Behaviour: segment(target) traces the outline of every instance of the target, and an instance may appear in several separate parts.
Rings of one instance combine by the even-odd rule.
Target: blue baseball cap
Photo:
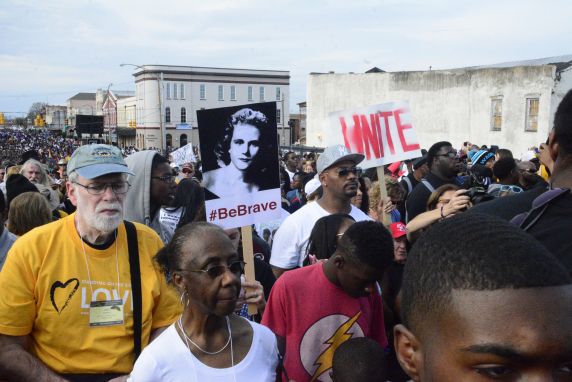
[[[121,151],[117,147],[103,144],[92,144],[82,146],[75,150],[67,164],[67,173],[70,174],[75,171],[84,178],[89,179],[93,179],[105,175],[116,173],[122,173],[134,175],[129,169],[123,158]]]

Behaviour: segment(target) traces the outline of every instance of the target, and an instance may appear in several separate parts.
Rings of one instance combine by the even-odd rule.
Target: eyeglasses
[[[343,177],[347,176],[350,172],[354,174],[359,177],[362,173],[363,172],[362,168],[354,166],[352,167],[340,167],[336,169],[338,176]]]
[[[165,176],[153,177],[154,176],[150,177],[153,179],[157,179],[163,182],[168,183],[174,182],[175,178],[175,176],[173,175],[163,175]]]
[[[126,194],[130,187],[130,184],[127,182],[103,183],[96,183],[89,185],[84,185],[77,182],[71,182],[78,185],[86,189],[89,194],[96,195],[100,195],[105,193],[108,187],[111,187],[112,191],[116,194]]]
[[[195,270],[177,270],[183,272],[195,272],[206,273],[210,278],[214,279],[224,274],[228,268],[233,274],[238,275],[242,274],[244,270],[245,262],[243,261],[235,261],[228,265],[215,265],[205,268],[207,269]]]
[[[501,193],[502,192],[511,191],[511,192],[516,193],[520,193],[524,191],[521,187],[512,185],[501,185],[499,189]]]
[[[438,154],[435,156],[447,156],[452,159],[459,157],[457,151],[450,151],[444,154]]]
[[[185,174],[193,172],[192,171],[192,170],[188,168],[184,168],[183,170],[182,168],[182,173],[186,173]]]

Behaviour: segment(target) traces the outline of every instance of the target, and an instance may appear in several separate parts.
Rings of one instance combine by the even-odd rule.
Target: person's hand
[[[312,264],[327,262],[327,259],[316,259],[318,258],[314,255],[310,254],[309,253],[308,258],[309,265],[314,265]]]
[[[442,213],[443,217],[449,217],[454,215],[471,207],[472,205],[469,196],[466,195],[467,190],[461,189],[456,191],[454,195],[451,199],[447,204],[443,206]]]
[[[547,146],[544,142],[540,144],[539,153],[540,151],[539,157],[540,163],[544,165],[549,171],[551,175],[553,170],[554,162],[551,156]]]
[[[263,288],[260,282],[258,281],[251,282],[241,278],[241,284],[244,294],[241,290],[236,307],[239,311],[243,304],[255,304],[260,314],[263,312],[266,304]]]
[[[392,211],[396,209],[396,205],[392,203],[392,201],[388,198],[381,198],[385,200],[382,201],[383,208],[383,212],[388,214],[392,212]]]

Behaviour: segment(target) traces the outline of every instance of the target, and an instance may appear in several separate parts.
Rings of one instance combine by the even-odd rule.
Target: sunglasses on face
[[[363,172],[362,168],[354,166],[352,167],[340,167],[336,169],[338,176],[343,177],[347,176],[350,172],[354,174],[358,177],[361,176],[362,172]]]
[[[510,191],[514,193],[519,193],[523,192],[523,190],[522,188],[518,186],[508,185],[501,185],[500,188],[500,192],[503,192]]]
[[[184,168],[182,171],[182,173],[189,174],[187,173],[192,173],[192,170],[187,168]]]
[[[196,272],[203,273],[207,274],[210,278],[214,279],[221,276],[225,273],[228,268],[233,274],[238,275],[242,274],[244,270],[245,262],[243,261],[235,261],[227,265],[217,265],[209,266],[205,269],[195,270],[178,270],[181,272]]]

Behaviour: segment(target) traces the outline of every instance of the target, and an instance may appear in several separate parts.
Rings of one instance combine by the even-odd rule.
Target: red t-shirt
[[[284,273],[277,281],[272,289],[261,323],[269,328],[277,335],[286,339],[286,348],[284,366],[290,379],[300,382],[309,381],[331,381],[329,374],[335,350],[345,341],[353,337],[369,337],[380,343],[383,347],[388,346],[384,328],[381,297],[376,292],[366,297],[356,298],[351,297],[327,279],[323,270],[323,264],[320,263]]]

